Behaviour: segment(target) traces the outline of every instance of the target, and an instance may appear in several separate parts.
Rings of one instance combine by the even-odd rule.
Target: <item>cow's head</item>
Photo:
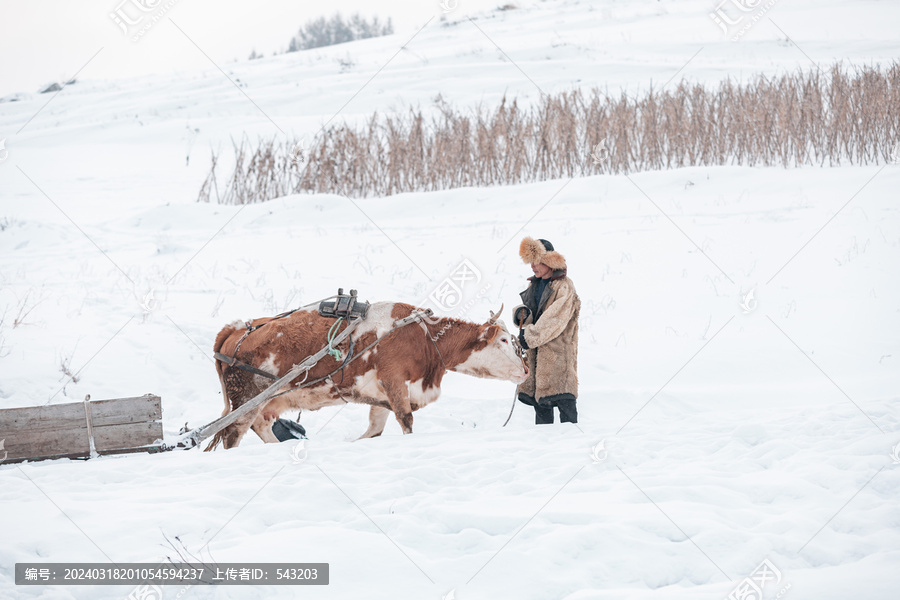
[[[516,338],[508,331],[505,324],[499,318],[502,308],[496,314],[491,311],[491,318],[486,322],[478,326],[477,337],[473,342],[473,350],[466,360],[452,369],[458,372],[479,377],[512,381],[517,384],[523,383],[528,378],[528,369],[524,360],[520,354]]]

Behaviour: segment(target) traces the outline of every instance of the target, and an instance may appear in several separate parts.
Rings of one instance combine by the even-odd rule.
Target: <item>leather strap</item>
[[[262,376],[273,380],[277,380],[278,376],[272,374],[254,367],[235,358],[227,356],[216,351],[213,356],[218,360],[230,366],[238,368],[254,374]]]

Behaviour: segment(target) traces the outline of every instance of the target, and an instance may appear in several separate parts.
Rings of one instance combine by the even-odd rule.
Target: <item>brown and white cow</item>
[[[433,317],[421,323],[412,323],[399,328],[327,380],[305,388],[294,388],[295,382],[316,380],[334,371],[341,364],[327,354],[305,377],[299,377],[283,388],[284,392],[217,434],[206,449],[211,450],[223,441],[225,449],[235,447],[250,427],[266,442],[278,442],[270,426],[283,413],[290,410],[317,410],[323,407],[353,402],[370,405],[369,426],[361,438],[375,437],[383,432],[389,412],[394,413],[404,433],[412,433],[413,412],[435,401],[439,397],[442,379],[447,371],[521,383],[527,378],[527,368],[514,348],[514,340],[502,323],[493,316],[487,323],[477,324],[458,319]],[[236,359],[279,377],[323,347],[334,319],[320,316],[315,309],[300,311],[279,319],[261,318],[251,322],[252,327],[266,322],[264,327],[253,331],[241,342]],[[410,316],[416,308],[405,303],[382,302],[372,304],[366,317],[352,334],[354,350],[360,352],[391,329],[396,321]],[[225,401],[223,416],[263,391],[272,383],[268,378],[216,361]],[[214,343],[214,351],[233,357],[239,341],[246,331],[245,325],[237,321],[221,330]],[[349,346],[346,340],[339,347],[345,357]]]

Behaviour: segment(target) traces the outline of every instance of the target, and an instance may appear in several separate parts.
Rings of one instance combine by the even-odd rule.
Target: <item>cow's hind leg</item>
[[[266,441],[262,434],[255,429],[256,421],[262,420],[261,410],[259,409],[251,412],[227,427],[222,432],[222,439],[224,448],[229,449],[237,446],[250,428],[254,425],[254,431]],[[272,436],[274,441],[278,441],[271,432],[271,423],[269,423],[269,432]]]
[[[228,367],[222,370],[220,377],[226,405],[223,416],[238,408],[248,400],[256,395],[259,391],[253,382],[252,375],[240,369]],[[206,449],[208,451],[215,449],[221,441],[226,450],[237,446],[260,412],[256,411],[247,415],[216,433]]]
[[[240,442],[246,432],[249,428],[247,423],[245,423],[240,421],[228,426],[216,435],[216,439],[220,439],[225,449],[230,449],[236,447]],[[207,450],[214,449],[217,444],[215,441]]]
[[[254,425],[254,430],[265,441],[267,441],[263,435],[255,426],[257,421],[263,420],[263,412],[262,407],[257,407],[224,429],[216,436],[220,436],[225,449],[229,449],[237,446],[250,428]],[[237,402],[233,402],[233,409],[236,410],[247,401],[243,399]],[[269,422],[269,433],[277,443],[277,440],[271,432],[271,422]]]
[[[370,407],[369,420],[369,426],[365,433],[361,435],[358,439],[362,439],[376,437],[381,435],[384,429],[388,417],[391,413],[390,410],[381,406],[373,405]]]

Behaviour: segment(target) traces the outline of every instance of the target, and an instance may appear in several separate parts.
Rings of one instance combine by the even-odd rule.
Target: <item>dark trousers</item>
[[[561,423],[577,423],[577,415],[576,400],[571,399],[559,400],[554,403],[559,409]],[[541,405],[539,404],[534,407],[535,411],[535,424],[550,424],[554,423],[554,417],[553,404],[547,405]]]
[[[560,414],[560,423],[577,423],[577,416],[576,399],[569,394],[555,396],[551,403],[540,405],[534,398],[523,393],[519,393],[519,401],[534,407],[536,424],[550,424],[554,423],[554,415],[553,406],[558,407]]]

